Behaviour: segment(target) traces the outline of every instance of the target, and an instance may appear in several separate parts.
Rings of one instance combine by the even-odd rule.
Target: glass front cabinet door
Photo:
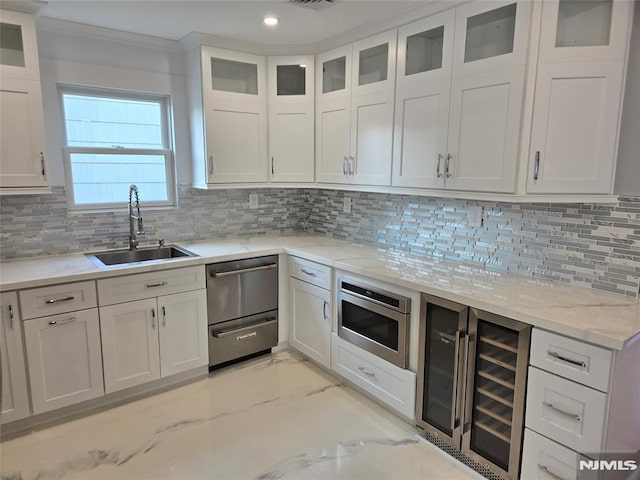
[[[314,56],[278,56],[268,57],[269,119],[269,177],[272,182],[313,182],[314,176]]]
[[[240,183],[263,182],[267,180],[267,138],[265,57],[209,47],[202,47],[203,106],[205,118],[206,157],[207,183]]]

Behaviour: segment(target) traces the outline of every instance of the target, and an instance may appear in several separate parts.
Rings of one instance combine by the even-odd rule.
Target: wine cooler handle
[[[453,402],[451,410],[450,427],[452,431],[456,429],[460,423],[460,409],[458,408],[459,402],[459,396],[462,391],[458,388],[459,380],[457,380],[463,376],[462,366],[460,364],[460,346],[462,338],[465,336],[462,331],[457,331],[455,335],[454,357],[456,364],[454,367],[454,373],[452,385],[452,402]]]
[[[463,420],[463,435],[467,434],[470,430],[471,424],[471,416],[473,405],[473,381],[474,377],[473,373],[469,367],[469,359],[475,357],[475,345],[476,339],[474,333],[466,335],[465,354],[465,369],[467,378],[465,380],[465,387],[464,396],[466,403],[464,408],[462,422]]]

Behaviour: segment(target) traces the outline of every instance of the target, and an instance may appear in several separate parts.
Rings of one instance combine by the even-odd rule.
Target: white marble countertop
[[[640,339],[640,304],[637,299],[599,292],[588,288],[487,270],[482,267],[408,255],[335,239],[304,234],[245,238],[217,239],[180,245],[200,256],[166,261],[156,261],[102,268],[98,268],[83,254],[74,254],[8,261],[0,264],[0,291],[8,291],[66,282],[95,279],[137,273],[285,252],[343,270],[462,303],[608,348],[620,350]]]

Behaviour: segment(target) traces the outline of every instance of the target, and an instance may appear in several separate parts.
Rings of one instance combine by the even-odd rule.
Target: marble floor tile
[[[286,351],[219,371],[193,383],[99,413],[4,442],[0,446],[0,472],[2,480],[194,479],[233,480],[408,479],[433,480],[482,478],[417,437],[414,428],[296,354]]]

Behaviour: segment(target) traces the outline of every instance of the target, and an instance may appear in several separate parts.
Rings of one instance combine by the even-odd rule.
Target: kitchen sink
[[[95,264],[99,267],[105,267],[126,264],[153,261],[164,261],[184,257],[196,257],[197,255],[183,248],[173,245],[168,246],[141,248],[134,250],[117,250],[88,254],[87,257]]]

